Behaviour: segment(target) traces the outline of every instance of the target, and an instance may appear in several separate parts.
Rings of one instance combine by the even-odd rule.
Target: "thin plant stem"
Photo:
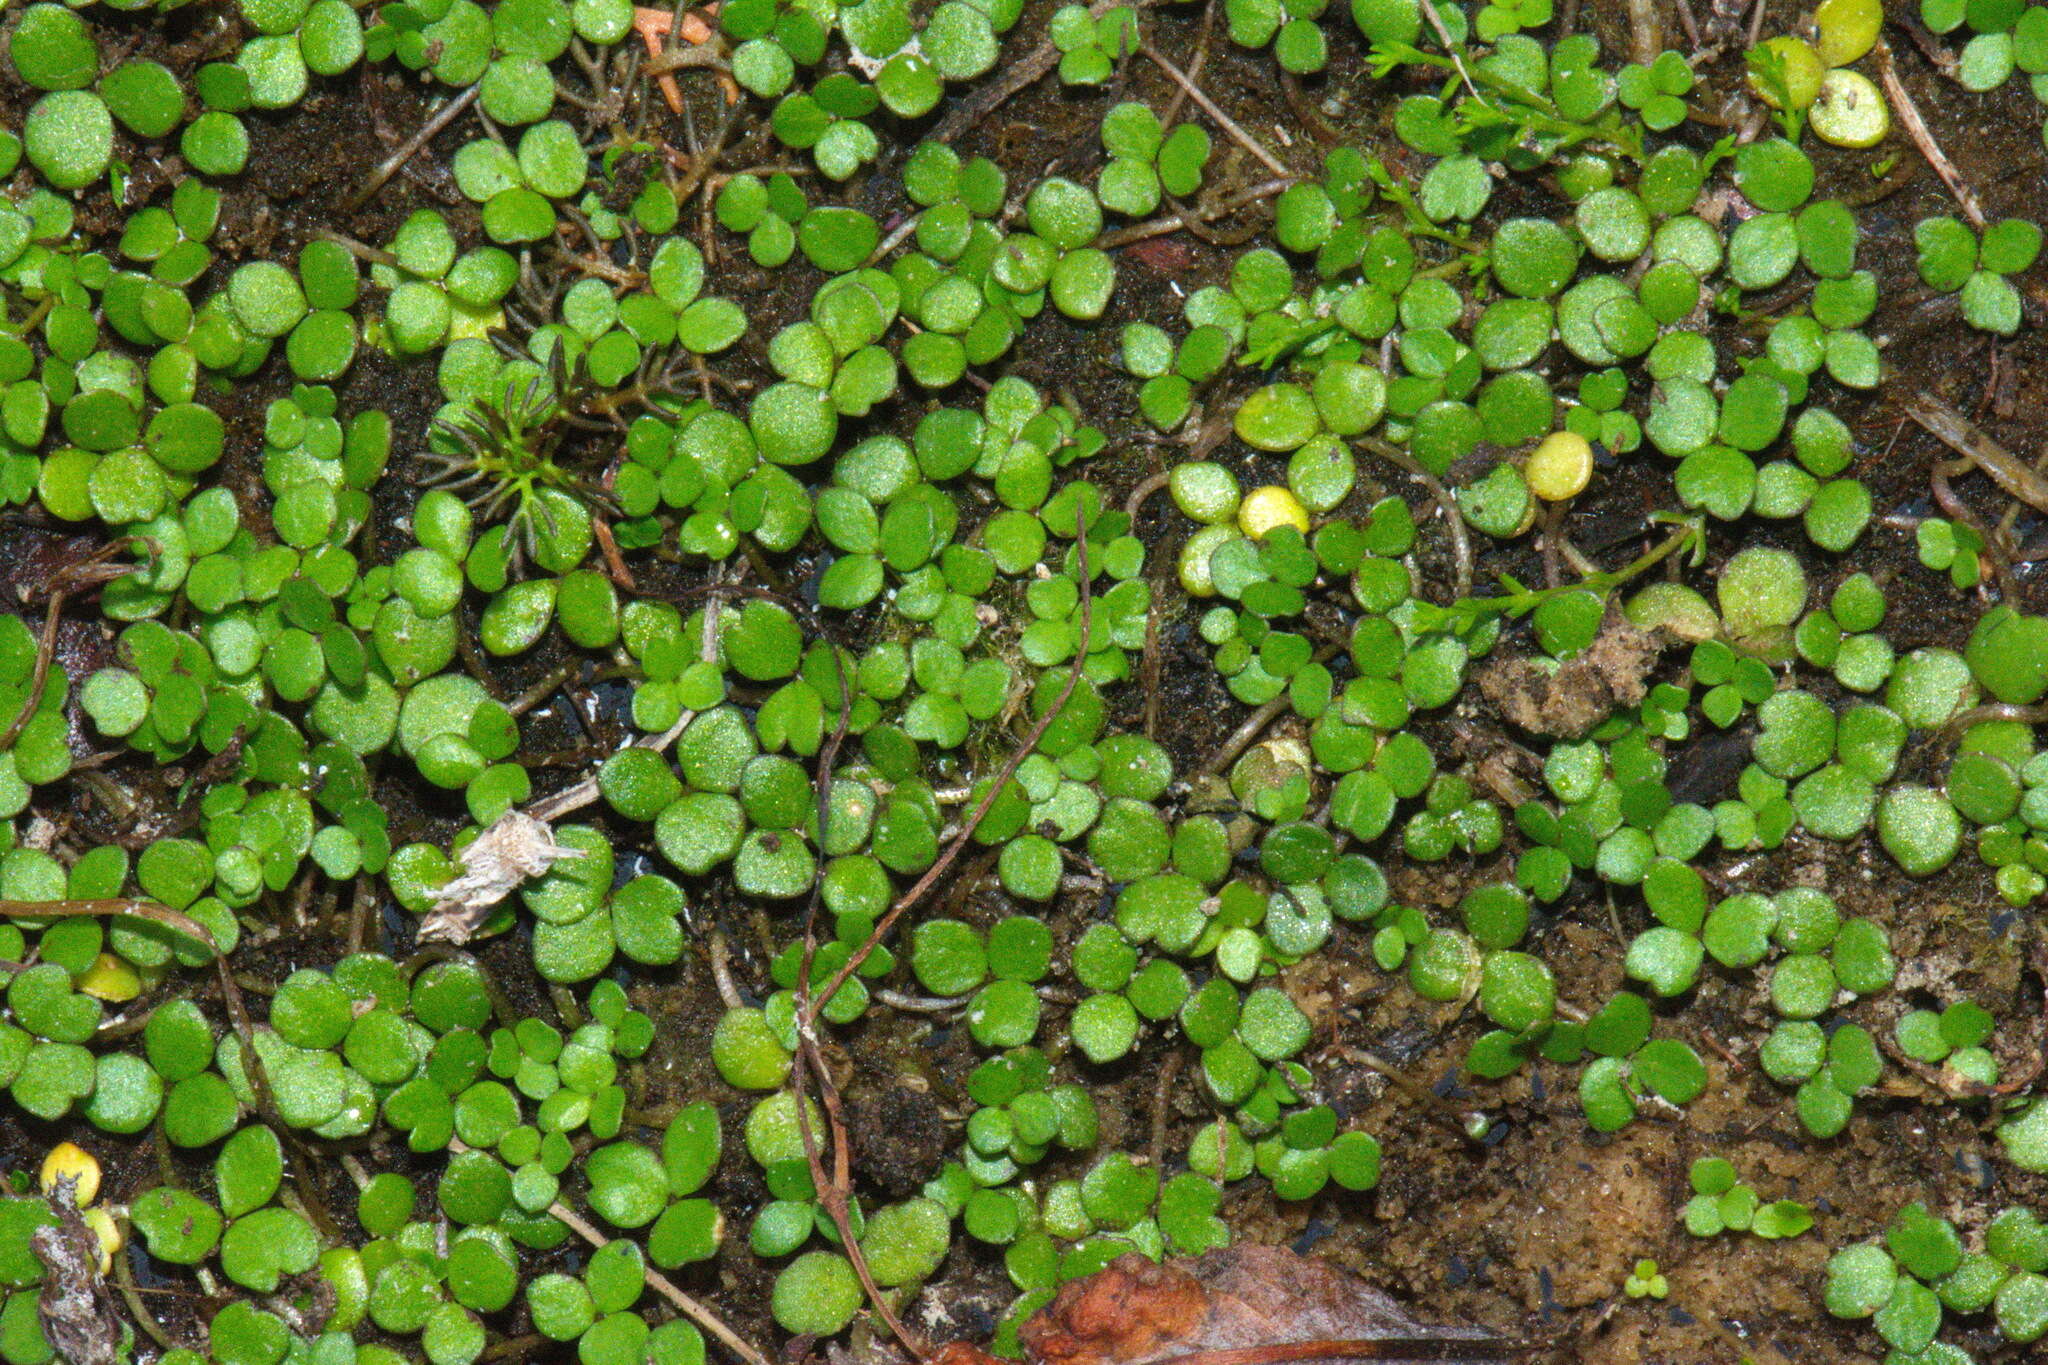
[[[1460,511],[1441,481],[1401,448],[1376,437],[1364,436],[1359,439],[1369,450],[1401,468],[1425,486],[1443,517],[1452,542],[1456,574],[1453,601],[1462,600],[1470,596],[1473,579],[1473,555]]]
[[[1016,771],[1064,709],[1077,686],[1085,666],[1092,632],[1092,586],[1086,535],[1086,507],[1077,507],[1077,544],[1080,585],[1079,607],[1080,618],[1072,668],[1061,692],[1007,760],[969,818],[931,868],[884,913],[860,948],[852,955],[805,1010],[798,1011],[798,1028],[801,1035],[812,1031],[821,1001],[829,1002],[886,937],[896,921],[926,895],[949,870]]]
[[[1251,713],[1223,742],[1202,765],[1198,772],[1204,775],[1218,775],[1235,760],[1279,714],[1293,704],[1290,695],[1284,692]],[[1312,656],[1312,661],[1320,663],[1334,656],[1338,652],[1334,645],[1325,645]]]
[[[644,1269],[645,1282],[658,1293],[749,1365],[770,1365],[768,1357],[737,1334],[704,1303],[685,1292],[665,1276],[650,1266]],[[609,1245],[611,1240],[564,1203],[558,1201],[549,1205],[548,1213],[562,1222],[597,1250]],[[450,1137],[447,1148],[452,1152],[461,1153],[472,1150],[460,1138]]]
[[[63,608],[70,596],[79,590],[125,576],[132,571],[126,566],[110,566],[101,562],[107,557],[127,547],[131,542],[125,538],[106,545],[84,560],[64,567],[53,576],[49,588],[50,594],[29,689],[20,710],[4,733],[0,733],[0,749],[10,749],[27,724],[40,709],[56,647],[56,639]]]

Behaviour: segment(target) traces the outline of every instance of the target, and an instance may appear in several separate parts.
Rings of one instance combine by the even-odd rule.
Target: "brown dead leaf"
[[[1531,733],[1575,740],[1583,737],[1617,710],[1638,705],[1647,693],[1647,680],[1665,644],[1661,636],[1636,627],[1611,605],[1593,642],[1582,653],[1556,666],[1527,656],[1498,657],[1477,676],[1481,692],[1506,720]]]
[[[1430,1326],[1411,1316],[1392,1299],[1345,1271],[1283,1248],[1247,1245],[1209,1253],[1192,1260],[1157,1264],[1138,1254],[1123,1255],[1100,1272],[1063,1286],[1053,1301],[1024,1324],[1019,1335],[1031,1365],[1156,1365],[1184,1359],[1190,1365],[1261,1365],[1280,1361],[1477,1362],[1518,1354],[1519,1347],[1478,1329]],[[965,1343],[955,1342],[936,1353],[930,1365],[987,1365],[993,1358]]]

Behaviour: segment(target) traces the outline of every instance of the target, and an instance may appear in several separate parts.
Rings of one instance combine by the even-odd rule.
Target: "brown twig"
[[[1630,24],[1631,43],[1630,54],[1632,61],[1646,65],[1653,61],[1664,47],[1660,20],[1652,0],[1628,0],[1627,7]]]
[[[318,227],[311,230],[310,236],[340,246],[351,255],[369,263],[398,268],[400,263],[393,253],[368,245],[346,234],[328,227]]]
[[[1888,43],[1881,38],[1874,47],[1881,81],[1888,98],[1899,116],[1900,124],[1916,147],[1937,173],[1972,225],[1980,231],[1986,226],[1986,219],[1975,193],[1936,141],[1914,101],[1897,74]]]
[[[840,1243],[868,1299],[887,1328],[916,1361],[929,1355],[928,1346],[909,1331],[877,1284],[851,1222],[851,1141],[838,1092],[825,1061],[815,1029],[808,1025],[814,1008],[810,987],[816,959],[818,912],[822,903],[821,879],[813,879],[807,902],[795,1005],[799,1020],[798,1045],[790,1076],[799,1133],[814,1191],[839,1234]],[[848,731],[852,699],[846,676],[846,658],[833,651],[840,705],[835,728],[821,751],[813,790],[821,846],[827,842],[832,808],[831,791],[837,758]],[[832,1169],[828,1178],[807,1100],[813,1075],[830,1132]],[[713,938],[714,972],[719,968],[722,939]],[[730,990],[729,979],[721,987],[722,994]]]
[[[1916,423],[1982,470],[2008,494],[2048,514],[2048,478],[1991,437],[1954,408],[1924,390],[1907,399],[1906,411]]]
[[[1197,770],[1200,775],[1216,775],[1222,773],[1258,736],[1272,720],[1292,705],[1292,696],[1284,692],[1251,713]],[[1335,645],[1325,645],[1316,651],[1313,662],[1324,662],[1338,652]]]
[[[1562,502],[1546,503],[1541,519],[1540,545],[1545,587],[1551,589],[1558,587],[1562,580],[1560,560],[1560,545],[1564,507]]]
[[[722,1003],[730,1010],[744,1009],[745,1002],[732,978],[730,968],[730,944],[722,930],[713,928],[708,936],[707,955],[715,987]]]
[[[142,1301],[125,1248],[112,1255],[117,1286],[133,1318],[164,1351],[177,1350],[179,1345],[148,1310]],[[124,1217],[122,1222],[132,1229],[132,1224]]]
[[[1192,1352],[1162,1359],[1155,1365],[1281,1365],[1285,1362],[1320,1360],[1358,1360],[1448,1361],[1479,1356],[1506,1356],[1523,1354],[1529,1348],[1523,1343],[1507,1339],[1479,1337],[1388,1337],[1324,1339]]]
[[[1161,664],[1159,640],[1162,595],[1156,588],[1148,593],[1146,625],[1140,672],[1144,692],[1143,731],[1147,738],[1157,737]],[[1170,473],[1161,470],[1140,482],[1127,497],[1124,510],[1134,524],[1143,505],[1151,496],[1170,485]]]
[[[1281,88],[1290,110],[1316,141],[1327,146],[1334,145],[1342,141],[1342,133],[1328,120],[1303,88],[1298,77],[1282,66],[1279,72]]]
[[[1465,86],[1472,96],[1480,105],[1491,108],[1490,102],[1483,96],[1466,67],[1460,48],[1443,22],[1432,0],[1420,0],[1420,7]]]
[[[1340,1044],[1337,1050],[1344,1058],[1379,1074],[1419,1103],[1428,1112],[1469,1142],[1476,1142],[1484,1132],[1484,1114],[1477,1110],[1463,1111],[1429,1087],[1369,1050],[1351,1045]]]
[[[1048,74],[1059,63],[1062,53],[1048,40],[1010,65],[1001,79],[963,99],[925,136],[932,141],[950,144],[1013,97]],[[1094,0],[1089,9],[1090,18],[1098,18],[1122,4],[1125,0]],[[1140,0],[1133,8],[1144,9],[1160,0]]]
[[[552,796],[543,798],[529,807],[526,813],[533,818],[546,823],[595,802],[600,794],[595,773]],[[668,731],[657,737],[644,737],[635,744],[659,752],[665,750],[695,717],[697,713],[685,711]]]
[[[516,718],[548,699],[554,692],[568,682],[575,672],[577,665],[564,664],[551,671],[527,690],[506,704],[507,712]]]
[[[1929,475],[1930,489],[1937,506],[1948,518],[1965,526],[1975,534],[1983,547],[1984,556],[1989,560],[2003,600],[2010,603],[2019,602],[2019,587],[2012,571],[2005,538],[2002,533],[1987,524],[1953,491],[1949,479],[1971,471],[1976,466],[1969,458],[1936,463]]]
[[[1186,1061],[1184,1050],[1176,1049],[1169,1053],[1161,1068],[1158,1080],[1155,1085],[1150,1135],[1147,1152],[1150,1170],[1159,1171],[1163,1169],[1166,1136],[1169,1119],[1172,1089]]]
[[[1175,203],[1172,211],[1139,223],[1131,224],[1104,235],[1097,244],[1105,251],[1186,229],[1214,245],[1235,246],[1248,239],[1206,231],[1196,224],[1206,225],[1261,200],[1277,196],[1302,178],[1290,175],[1265,181],[1225,198],[1192,211]],[[1264,229],[1262,223],[1250,235]]]
[[[344,207],[350,213],[360,208],[429,141],[479,98],[481,83],[473,84],[447,101],[409,138],[382,163],[378,166],[364,186],[351,197]]]

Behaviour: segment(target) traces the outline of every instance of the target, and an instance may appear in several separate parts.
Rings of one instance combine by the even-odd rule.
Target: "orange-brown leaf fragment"
[[[1068,1284],[1020,1329],[1020,1340],[1034,1365],[1145,1365],[1203,1353],[1232,1352],[1235,1365],[1251,1365],[1260,1360],[1478,1361],[1499,1359],[1505,1342],[1475,1329],[1432,1326],[1417,1320],[1384,1294],[1338,1268],[1278,1247],[1243,1246],[1212,1252],[1192,1260],[1158,1265],[1134,1253],[1119,1258],[1099,1273]],[[1316,1343],[1329,1343],[1329,1350],[1310,1349]]]
[[[1031,1359],[1041,1365],[1129,1365],[1206,1347],[1186,1344],[1199,1338],[1213,1306],[1201,1280],[1178,1265],[1156,1263],[1138,1254],[1125,1254],[1095,1274],[1067,1283],[1050,1303],[1023,1325],[1019,1336]]]

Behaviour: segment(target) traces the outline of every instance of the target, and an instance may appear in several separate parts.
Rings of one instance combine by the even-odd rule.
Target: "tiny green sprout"
[[[1624,1291],[1628,1298],[1651,1298],[1659,1300],[1666,1298],[1669,1292],[1669,1279],[1660,1271],[1657,1261],[1645,1258],[1635,1262],[1624,1282]]]
[[[1052,15],[1047,32],[1060,54],[1059,75],[1064,84],[1100,85],[1107,81],[1118,63],[1135,50],[1137,39],[1137,18],[1134,10],[1116,5],[1097,17],[1084,5],[1065,5]]]

